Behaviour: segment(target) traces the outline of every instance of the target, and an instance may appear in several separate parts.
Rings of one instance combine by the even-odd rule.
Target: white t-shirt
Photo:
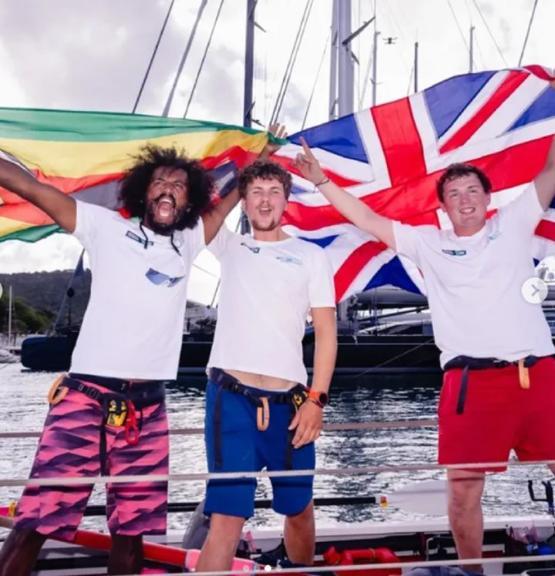
[[[512,361],[530,355],[543,356],[553,354],[554,349],[549,328],[540,305],[527,302],[520,291],[525,280],[535,276],[531,247],[534,232],[543,212],[533,183],[522,195],[487,221],[484,228],[469,238],[456,236],[453,231],[440,230],[432,226],[413,227],[394,222],[394,232],[397,251],[413,260],[420,268],[426,285],[436,344],[441,349],[441,366],[456,356],[491,357]]]
[[[221,287],[216,330],[208,366],[223,369],[243,371],[281,378],[303,384],[307,382],[307,373],[303,363],[302,344],[307,316],[311,308],[335,307],[335,299],[332,269],[322,248],[309,242],[292,237],[281,241],[271,242],[258,241],[249,236],[244,236],[230,232],[227,228],[223,227],[207,248],[221,261]]]
[[[89,256],[92,274],[91,295],[72,358],[71,372],[131,379],[176,379],[181,344],[189,274],[192,262],[204,246],[204,232],[201,219],[194,229],[174,232],[174,242],[182,255],[177,253],[171,245],[169,237],[156,234],[143,226],[148,242],[135,219],[125,219],[119,213],[94,205],[77,201],[77,220],[74,234],[83,245]]]

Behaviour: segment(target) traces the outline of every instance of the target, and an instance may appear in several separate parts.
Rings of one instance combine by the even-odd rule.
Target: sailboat
[[[18,357],[9,350],[12,343],[13,310],[13,292],[11,284],[8,290],[8,326],[6,347],[0,347],[0,364],[15,363],[19,361]],[[0,298],[2,298],[3,292],[2,286],[0,283]]]

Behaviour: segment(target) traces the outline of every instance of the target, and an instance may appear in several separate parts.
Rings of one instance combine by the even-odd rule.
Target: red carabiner
[[[133,402],[127,401],[127,407],[128,411],[127,416],[125,423],[125,434],[126,442],[130,445],[137,445],[139,440],[139,428],[138,430],[136,411]]]

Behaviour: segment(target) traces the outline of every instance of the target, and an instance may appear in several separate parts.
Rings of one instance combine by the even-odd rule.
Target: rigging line
[[[301,21],[295,38],[294,43],[286,68],[270,120],[270,125],[276,123],[279,116],[288,87],[291,76],[298,53],[314,0],[307,0]]]
[[[219,7],[210,32],[209,38],[204,51],[191,91],[183,116],[183,118],[187,118],[188,111],[194,95],[203,67],[208,51],[210,47],[214,32],[220,17],[221,11],[225,0],[221,0]]]
[[[421,462],[402,464],[388,464],[352,467],[303,469],[295,470],[267,470],[232,472],[218,472],[214,473],[204,472],[160,474],[135,474],[112,476],[51,477],[9,478],[0,480],[0,487],[23,486],[56,486],[97,485],[152,482],[191,482],[213,480],[223,480],[269,478],[282,478],[304,476],[330,476],[334,477],[357,476],[367,476],[383,473],[396,473],[430,471],[469,470],[487,470],[504,469],[511,466],[526,467],[541,465],[555,465],[555,460],[519,461],[515,459],[509,459],[504,461],[454,464],[440,464]]]
[[[314,81],[308,101],[307,105],[303,119],[301,130],[304,130],[316,88],[320,75],[322,66],[327,53],[331,35],[331,28],[326,39],[323,53],[319,63]]]
[[[131,113],[135,114],[138,104],[140,100],[147,80],[150,73],[151,68],[155,58],[163,35],[171,13],[175,0],[171,0],[170,4],[161,29],[159,34],[147,68],[146,72],[144,76],[137,96]]]
[[[193,263],[193,267],[206,274],[214,278],[219,278],[218,275],[195,263]]]
[[[464,44],[467,52],[469,52],[470,49],[465,35],[461,27],[460,23],[451,3],[451,0],[446,0],[451,12],[456,24],[458,30],[460,34]]]
[[[162,115],[166,117],[168,116],[174,96],[177,85],[186,61],[200,21],[208,0],[201,0],[193,27],[189,36],[186,47],[178,67],[171,90],[163,110]]]
[[[418,419],[392,420],[393,421],[349,422],[323,423],[323,431],[356,431],[369,430],[392,429],[417,428],[432,427],[437,426],[437,419],[433,418],[416,418]],[[39,438],[42,432],[29,431],[27,432],[0,432],[0,439]],[[187,436],[204,434],[204,428],[177,428],[168,430],[170,435],[183,435]]]
[[[509,66],[496,40],[480,7],[477,0],[472,0],[474,5],[479,13],[480,17],[486,28],[490,37],[492,40],[505,66]],[[538,1],[536,0],[536,5]],[[535,6],[534,9],[535,11]]]
[[[353,379],[355,379],[365,375],[369,372],[377,368],[383,367],[417,350],[422,347],[434,342],[434,338],[433,337],[429,339],[408,349],[389,359],[375,366],[371,367],[352,376]]]
[[[518,64],[519,68],[522,64],[522,63],[525,51],[528,41],[531,28],[535,14],[538,3],[538,0],[535,0],[532,11],[524,41]]]
[[[299,50],[313,2],[313,0],[307,0],[305,7],[290,56],[284,75],[272,114],[270,125],[276,123],[280,113],[286,94],[294,66]]]

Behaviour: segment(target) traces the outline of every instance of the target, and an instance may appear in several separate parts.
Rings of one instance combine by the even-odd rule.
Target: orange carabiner
[[[62,385],[66,375],[62,374],[63,375],[58,376],[52,384],[48,392],[47,397],[48,403],[52,406],[57,404],[63,400],[67,394],[69,389]]]

